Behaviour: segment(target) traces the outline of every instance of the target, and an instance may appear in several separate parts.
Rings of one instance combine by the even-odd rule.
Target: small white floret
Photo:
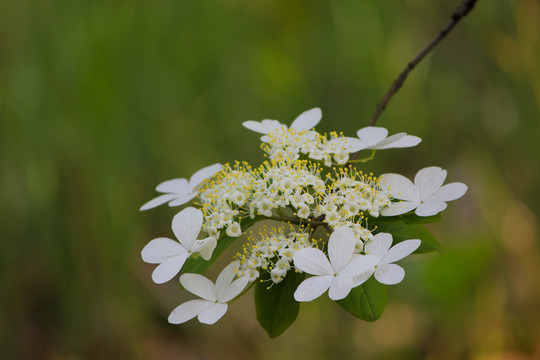
[[[162,183],[156,187],[156,191],[160,192],[164,194],[157,197],[144,204],[139,210],[142,211],[150,209],[169,202],[169,206],[178,206],[187,203],[195,197],[198,193],[197,186],[203,181],[213,176],[222,169],[222,164],[216,163],[200,170],[193,174],[189,181],[183,178],[169,180]]]
[[[377,150],[393,148],[402,148],[415,146],[421,142],[421,138],[403,133],[399,133],[388,137],[388,130],[381,127],[375,127],[369,126],[357,131],[358,138],[364,143],[362,149],[368,149]]]
[[[403,200],[400,202],[395,202],[384,208],[379,212],[384,216],[392,216],[406,213],[415,209],[416,216],[432,216],[444,210],[447,206],[446,202],[458,199],[466,193],[467,187],[465,184],[457,182],[448,184],[442,186],[447,175],[447,171],[438,167],[429,167],[421,170],[416,174],[414,185],[410,180],[403,176],[398,174],[385,174],[380,177],[380,184],[381,188],[389,190],[393,198]]]
[[[365,243],[364,250],[366,254],[377,257],[378,261],[373,268],[369,271],[354,278],[354,286],[362,283],[368,279],[374,274],[377,281],[383,284],[390,285],[396,284],[401,282],[405,276],[405,272],[403,268],[393,263],[404,258],[416,250],[420,246],[421,241],[417,239],[405,240],[391,247],[393,239],[391,234],[387,233],[378,233],[370,240]]]
[[[179,324],[187,321],[197,316],[200,322],[206,324],[213,324],[219,320],[226,312],[228,308],[227,303],[239,295],[245,288],[249,281],[248,276],[243,276],[235,280],[235,272],[239,266],[239,262],[235,261],[227,266],[220,274],[217,279],[215,285],[210,280],[203,276],[198,274],[184,274],[180,277],[180,281],[186,290],[202,298],[202,299],[189,301],[180,305],[171,312],[168,321],[173,324]]]
[[[292,123],[289,129],[294,129],[300,131],[307,131],[313,128],[320,122],[322,115],[320,108],[314,108],[301,113]],[[241,124],[250,130],[267,135],[268,134],[278,130],[287,130],[288,127],[276,120],[263,120],[260,122],[250,120]],[[264,136],[260,139],[264,142],[268,142],[268,136]]]
[[[348,228],[342,227],[335,230],[329,238],[328,249],[329,259],[321,250],[314,248],[307,248],[299,250],[293,254],[293,258],[296,269],[316,276],[313,276],[303,281],[296,290],[294,296],[296,300],[300,302],[311,301],[320,296],[328,290],[329,296],[332,300],[337,300],[345,298],[354,286],[353,282],[353,278],[369,270],[375,266],[379,259],[373,256],[367,255],[353,255],[356,243],[356,238],[352,230]]]
[[[173,218],[172,227],[174,233],[178,241],[167,238],[158,238],[151,241],[144,247],[141,253],[143,261],[154,264],[159,264],[154,271],[152,275],[153,282],[160,284],[171,280],[180,271],[188,257],[198,251],[205,260],[209,259],[217,243],[216,239],[211,237],[201,240],[196,240],[202,227],[203,215],[201,211],[195,208],[189,207],[181,211]]]

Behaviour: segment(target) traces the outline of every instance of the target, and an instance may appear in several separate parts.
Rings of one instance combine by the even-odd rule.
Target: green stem
[[[376,150],[372,150],[372,155],[366,158],[349,160],[347,163],[349,164],[356,163],[363,163],[372,160],[374,158]],[[359,153],[355,153],[354,155],[358,154]]]

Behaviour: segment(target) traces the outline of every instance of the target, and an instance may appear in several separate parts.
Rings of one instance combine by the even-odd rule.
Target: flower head
[[[415,136],[409,135],[403,132],[388,137],[388,130],[382,127],[376,127],[368,126],[357,131],[357,136],[363,143],[363,149],[369,149],[376,150],[394,148],[402,148],[415,146],[422,141],[420,138]]]
[[[406,213],[415,209],[416,216],[432,216],[444,210],[447,206],[446,202],[457,199],[464,195],[467,190],[467,186],[463,183],[455,182],[442,186],[447,174],[447,172],[439,167],[429,167],[421,170],[416,174],[414,185],[410,180],[403,176],[398,174],[385,174],[380,177],[381,187],[389,190],[393,198],[404,200],[401,202],[395,202],[380,211],[383,216],[392,216]]]
[[[198,251],[205,260],[209,260],[217,242],[215,238],[211,237],[201,240],[196,240],[202,227],[203,215],[201,211],[192,207],[188,207],[180,212],[173,218],[172,227],[174,233],[178,240],[178,242],[168,238],[158,238],[151,241],[144,247],[141,253],[143,261],[154,264],[160,264],[154,271],[152,275],[153,281],[159,284],[169,281],[180,271],[188,257]]]
[[[403,280],[405,273],[403,268],[393,263],[404,258],[416,250],[420,246],[421,241],[417,239],[406,240],[391,247],[393,239],[391,234],[387,233],[378,233],[369,241],[365,244],[364,249],[366,254],[377,257],[378,261],[371,270],[354,278],[354,287],[369,279],[374,274],[377,281],[383,284],[391,285],[399,283]]]
[[[309,274],[316,275],[303,281],[296,290],[294,296],[297,301],[302,302],[314,300],[329,289],[329,297],[333,300],[337,300],[345,298],[354,286],[353,281],[353,277],[358,276],[374,267],[379,260],[377,257],[366,255],[353,255],[356,243],[356,237],[351,229],[342,227],[335,230],[331,235],[329,239],[328,248],[329,260],[321,250],[313,248],[307,248],[296,251],[293,257],[295,268]]]
[[[249,280],[247,276],[243,276],[235,280],[235,272],[239,265],[239,261],[235,261],[227,266],[220,274],[217,279],[215,285],[207,278],[201,275],[188,273],[181,276],[180,281],[183,287],[190,292],[202,298],[203,299],[188,301],[180,305],[172,311],[168,319],[169,323],[176,324],[183,323],[197,316],[200,322],[206,324],[213,324],[219,320],[226,312],[228,308],[227,303],[240,294],[248,284]]]
[[[139,210],[142,211],[153,208],[168,202],[171,207],[185,204],[195,197],[198,193],[197,187],[205,180],[213,176],[222,169],[222,164],[216,163],[200,170],[193,174],[189,180],[182,178],[169,180],[162,183],[156,187],[156,191],[160,192],[165,194],[151,200],[143,205]]]

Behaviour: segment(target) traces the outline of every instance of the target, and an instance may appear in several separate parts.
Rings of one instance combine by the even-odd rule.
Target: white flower
[[[189,181],[183,178],[169,180],[162,183],[156,187],[156,191],[160,192],[165,194],[151,200],[143,205],[140,209],[140,211],[147,210],[158,206],[168,202],[171,207],[185,204],[195,197],[198,193],[197,186],[204,180],[213,176],[222,169],[222,164],[216,163],[200,170],[193,174]]]
[[[169,323],[176,324],[183,323],[197,316],[200,322],[206,324],[213,324],[219,320],[226,312],[228,308],[227,302],[233,299],[241,293],[249,282],[249,276],[244,276],[234,280],[235,274],[235,269],[238,269],[239,262],[237,261],[230,264],[221,272],[216,281],[215,285],[207,278],[198,274],[184,274],[180,277],[180,281],[183,287],[190,292],[202,298],[203,299],[187,301],[175,308],[171,313],[168,319]]]
[[[447,172],[439,167],[429,167],[421,170],[416,174],[414,185],[410,180],[403,176],[398,174],[385,174],[380,177],[381,188],[389,190],[393,198],[399,199],[404,201],[392,203],[380,211],[383,216],[392,216],[402,214],[416,209],[415,213],[419,216],[429,216],[434,215],[444,210],[447,206],[446,202],[457,199],[464,195],[467,190],[467,186],[463,183],[455,182],[442,186],[447,174]]]
[[[322,115],[320,108],[314,108],[300,114],[293,122],[289,128],[301,131],[308,131],[314,127],[320,122]],[[263,120],[260,122],[250,120],[242,123],[243,126],[250,130],[267,135],[279,129],[286,130],[287,126],[276,120]],[[263,136],[260,141],[267,142],[268,140],[268,136]]]
[[[212,236],[202,240],[196,240],[202,227],[203,214],[200,210],[189,207],[180,212],[173,218],[172,225],[172,229],[178,241],[167,238],[158,238],[151,241],[144,247],[141,253],[143,261],[154,264],[161,264],[153,271],[152,278],[154,282],[160,284],[169,281],[180,271],[188,257],[193,253],[199,252],[205,260],[209,260],[218,241]]]
[[[388,137],[388,130],[384,128],[368,126],[357,131],[357,136],[364,144],[363,149],[369,149],[376,150],[394,148],[402,148],[415,146],[422,141],[420,138],[415,136],[409,135],[405,133],[399,133]]]
[[[387,233],[378,233],[373,238],[365,244],[364,249],[365,253],[376,257],[378,260],[375,267],[368,272],[354,278],[354,286],[357,286],[367,280],[374,274],[377,281],[383,284],[390,285],[399,283],[403,280],[405,273],[404,268],[392,263],[404,258],[416,250],[420,246],[421,241],[417,239],[406,240],[391,247],[393,239],[391,234]]]
[[[355,235],[351,229],[342,227],[335,230],[330,236],[328,246],[329,261],[325,254],[321,250],[314,248],[304,248],[294,253],[293,258],[296,269],[303,271],[309,274],[316,275],[303,281],[296,290],[294,294],[295,299],[300,302],[310,301],[320,296],[327,290],[329,290],[329,297],[333,300],[337,300],[345,298],[349,293],[353,287],[353,277],[358,276],[374,267],[379,260],[377,257],[366,255],[353,255],[356,243]]]

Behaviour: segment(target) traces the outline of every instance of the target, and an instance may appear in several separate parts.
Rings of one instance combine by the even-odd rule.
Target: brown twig
[[[378,105],[375,112],[370,120],[369,125],[372,126],[376,123],[379,117],[386,107],[388,103],[396,92],[400,89],[409,74],[417,65],[440,41],[444,39],[457,23],[471,11],[478,0],[463,0],[451,16],[450,22],[438,33],[436,37],[431,40],[416,56],[413,60],[409,62],[407,66],[401,73],[395,81],[383,99]]]

